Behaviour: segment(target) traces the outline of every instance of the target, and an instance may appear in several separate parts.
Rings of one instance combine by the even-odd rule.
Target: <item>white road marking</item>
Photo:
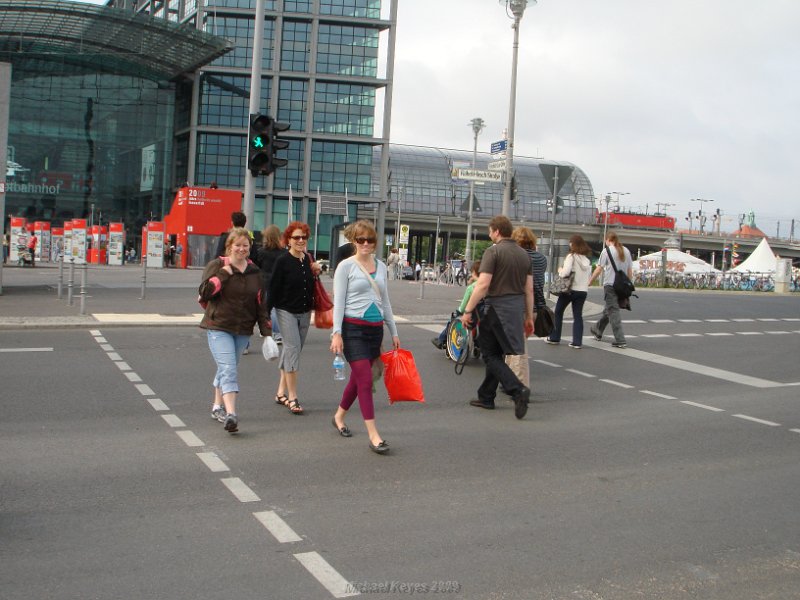
[[[648,390],[639,390],[641,393],[650,395],[670,400],[676,400],[677,398],[672,396],[652,391]]]
[[[228,466],[213,452],[206,452],[202,453],[195,453],[212,472],[224,472],[230,470]]]
[[[538,359],[533,359],[533,362],[556,368],[560,368],[563,366],[558,364]]]
[[[122,358],[118,353],[114,352],[107,352],[107,356],[113,361],[118,361],[122,360]]]
[[[640,334],[640,337],[647,338],[662,338],[671,337],[671,335],[669,334],[665,334],[661,333],[659,334]]]
[[[173,414],[166,414],[161,416],[167,423],[170,427],[175,428],[185,427],[185,423],[177,416]]]
[[[723,336],[732,336],[735,334],[728,332],[710,332],[705,335],[718,337]]]
[[[175,316],[147,313],[134,313],[126,314],[104,313],[93,313],[91,316],[101,323],[106,323],[111,322],[117,324],[137,324],[141,325],[150,324],[177,323],[198,323],[204,314],[199,313],[188,315]]]
[[[674,323],[675,321],[671,319],[651,319],[652,324],[653,323],[660,323],[658,324],[667,323]]]
[[[112,352],[114,351],[114,347],[112,345],[108,344],[100,344],[101,349],[107,352]]]
[[[679,401],[682,403],[704,409],[716,412],[724,412],[724,409],[722,409],[695,402],[683,400],[684,401]]]
[[[273,536],[279,543],[285,543],[302,541],[302,538],[293,531],[278,514],[273,511],[263,511],[265,512],[252,513]]]
[[[738,331],[740,332],[736,332],[736,334],[741,335],[746,335],[744,336],[751,335],[763,335],[763,332],[753,331]]]
[[[703,321],[699,319],[679,319],[679,322],[684,323],[700,323]]]
[[[727,382],[740,384],[758,388],[770,388],[783,387],[785,384],[712,367],[686,361],[630,348],[621,350],[615,349],[609,345],[591,342],[592,347],[614,352],[619,354],[623,354],[627,357],[634,358],[698,374],[723,380]]]
[[[794,322],[800,321],[800,318],[783,318],[780,320]]]
[[[125,372],[124,375],[132,382],[140,382],[142,381],[141,377],[135,372],[131,371],[129,372]]]
[[[765,332],[766,334],[777,335],[791,334],[793,332],[782,330],[777,330],[773,331],[767,331]]]
[[[121,361],[115,361],[114,364],[122,371],[127,371],[131,370],[131,367],[126,362],[119,360]]]
[[[19,352],[23,353],[30,352],[50,352],[54,351],[54,347],[30,347],[26,348],[0,348],[0,353],[14,353]]]
[[[613,380],[607,379],[600,379],[598,380],[613,385],[623,388],[628,389],[630,389],[634,387],[634,386]]]
[[[136,386],[135,386],[140,393],[141,394],[145,396],[150,395],[154,395],[154,391],[146,384],[141,383],[143,384],[136,384]]]
[[[588,378],[594,378],[597,376],[596,375],[589,373],[570,368],[569,368],[565,371],[569,372]]]
[[[204,446],[204,442],[197,437],[192,431],[188,430],[180,430],[175,433],[185,442],[187,446],[193,447],[197,447]]]
[[[761,322],[776,322],[780,320],[776,318],[775,318],[758,318],[757,320]]]
[[[221,479],[222,482],[240,502],[257,502],[261,500],[240,478],[236,477]]]
[[[102,335],[100,331],[101,330],[91,330],[89,331],[92,336],[98,336]]]
[[[736,319],[732,319],[732,321],[737,322],[754,322],[754,319],[752,318],[734,318]]]
[[[166,411],[170,408],[159,398],[148,398],[147,400],[156,411]]]
[[[632,320],[623,320],[623,323],[628,324],[645,324],[648,322],[644,320],[630,319]]]
[[[444,325],[428,324],[420,324],[415,326],[420,329],[436,333],[440,333],[444,327]]]
[[[95,340],[99,343],[107,343],[107,339],[102,336],[95,336]]]
[[[779,423],[764,420],[742,414],[735,414],[731,416],[738,418],[746,420],[753,422],[770,426],[775,427],[780,427]]]
[[[727,323],[731,321],[728,319],[707,319],[706,322],[711,323]]]
[[[677,337],[702,337],[702,334],[696,333],[679,333],[674,335]]]
[[[295,558],[336,598],[341,598],[351,596],[360,595],[357,591],[351,590],[352,586],[320,555],[316,552],[309,552],[305,553],[294,554]]]
[[[796,433],[800,433],[800,429],[791,429],[789,430]]]

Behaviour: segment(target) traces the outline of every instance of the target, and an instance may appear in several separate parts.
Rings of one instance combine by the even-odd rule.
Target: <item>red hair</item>
[[[282,239],[283,245],[288,247],[291,236],[295,230],[299,229],[302,230],[304,235],[310,237],[310,228],[306,223],[298,221],[292,221],[283,232]]]

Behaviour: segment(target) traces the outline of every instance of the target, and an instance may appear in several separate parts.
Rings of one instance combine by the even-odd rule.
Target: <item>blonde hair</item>
[[[530,228],[521,226],[514,229],[511,237],[521,248],[528,250],[535,250],[537,247],[537,237]]]
[[[625,260],[624,249],[616,233],[614,232],[608,232],[606,236],[606,241],[607,245],[612,245],[616,247],[619,258],[619,260]]]
[[[250,232],[244,227],[233,227],[230,231],[226,240],[225,247],[225,254],[228,255],[230,254],[230,250],[235,240],[241,237],[247,238],[248,244],[252,246],[252,241],[250,236]]]

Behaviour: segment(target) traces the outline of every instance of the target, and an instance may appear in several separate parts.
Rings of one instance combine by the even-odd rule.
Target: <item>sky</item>
[[[574,163],[588,175],[598,199],[617,191],[622,208],[653,212],[659,208],[678,218],[680,228],[689,213],[721,211],[723,232],[738,228],[738,215],[754,211],[757,225],[770,236],[788,237],[790,221],[795,218],[795,238],[800,231],[800,155],[800,3],[796,0],[542,0],[528,3],[520,25],[514,154]],[[487,125],[478,140],[478,151],[488,152],[491,142],[501,139],[508,124],[513,40],[512,19],[507,16],[504,0],[399,0],[396,53],[390,138],[393,143],[473,150],[472,118],[481,117]]]

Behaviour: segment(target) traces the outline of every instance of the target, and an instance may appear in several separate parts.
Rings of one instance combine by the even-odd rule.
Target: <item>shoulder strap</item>
[[[357,265],[367,278],[371,284],[377,298],[380,299],[381,297],[380,291],[377,284],[373,278],[365,268],[357,261],[352,257],[347,260],[351,260]],[[378,267],[378,260],[376,259],[376,272]]]
[[[606,245],[605,248],[608,256],[611,262],[613,270],[616,271],[618,270],[612,255],[610,248]]]

